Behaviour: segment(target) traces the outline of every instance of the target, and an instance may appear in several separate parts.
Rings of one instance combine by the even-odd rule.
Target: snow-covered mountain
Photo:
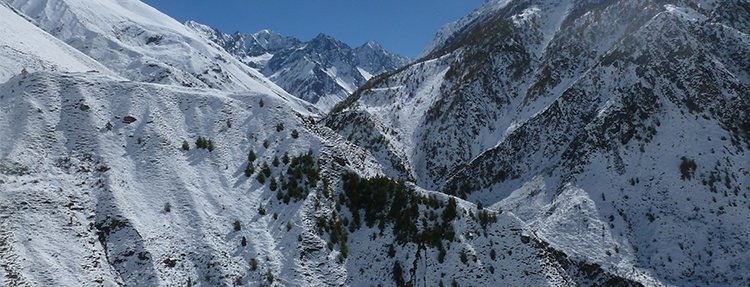
[[[63,0],[36,5],[0,6],[7,47],[2,60],[6,82],[0,85],[0,139],[0,191],[0,286],[187,286],[272,285],[276,286],[391,285],[421,282],[527,286],[576,281],[584,277],[561,273],[561,266],[593,274],[585,280],[628,282],[595,266],[584,266],[553,253],[545,245],[522,236],[523,226],[516,218],[477,208],[473,204],[378,176],[384,173],[369,151],[356,146],[315,121],[321,116],[311,105],[280,91],[261,77],[239,91],[226,87],[198,88],[170,82],[150,83],[148,79],[127,78],[128,70],[109,62],[90,58],[107,49],[98,46],[77,50],[32,25],[29,15],[85,2]],[[103,0],[86,7],[93,16],[138,13],[139,1]],[[169,54],[175,57],[194,48],[180,47]],[[66,19],[58,27],[70,27]],[[42,45],[50,45],[46,50],[35,49]],[[144,28],[144,22],[130,23]],[[139,55],[153,53],[145,49]]]
[[[189,21],[185,24],[207,39],[221,46],[250,67],[254,67],[289,92],[313,104],[326,111],[347,97],[373,76],[398,69],[409,63],[409,59],[389,52],[375,42],[369,42],[355,49],[327,35],[321,34],[309,41],[305,42],[267,30],[263,30],[250,35],[238,32],[232,35],[226,34],[214,28],[193,21]]]
[[[306,44],[265,30],[240,40],[196,23],[181,24],[137,0],[0,0],[0,165],[0,286],[699,286],[744,286],[748,284],[750,194],[750,56],[748,1],[489,0],[465,18],[442,29],[417,63],[373,77],[330,114],[288,93],[257,70],[277,65],[281,70],[319,65],[340,80],[345,73],[376,71],[382,49],[372,42],[354,50],[323,34]],[[144,72],[151,65],[166,77],[155,78]],[[336,58],[340,65],[320,64]]]
[[[294,37],[284,36],[269,30],[263,30],[253,34],[248,34],[237,32],[231,35],[222,32],[215,28],[192,21],[187,21],[185,25],[199,33],[203,37],[217,44],[225,49],[246,64],[257,69],[262,70],[273,55],[287,49],[299,48],[304,44]]]
[[[741,286],[750,281],[747,273],[750,241],[746,219],[750,217],[750,157],[747,152],[750,147],[750,42],[748,26],[750,7],[747,1],[489,1],[466,18],[444,28],[425,52],[425,57],[401,71],[372,80],[326,118],[327,125],[355,143],[372,151],[390,176],[415,180],[420,186],[456,195],[514,215],[526,224],[532,235],[560,252],[627,277],[627,270],[642,268],[659,282],[644,285],[709,286]]]
[[[228,53],[168,16],[139,1],[38,0],[4,0],[8,4],[24,13],[31,21],[49,33],[101,63],[121,76],[131,80],[191,87],[206,87],[237,91],[252,89],[259,85],[268,87],[277,93],[286,94],[283,90],[269,81],[259,73],[243,64]]]
[[[3,5],[0,10],[0,34],[4,35],[0,39],[0,82],[4,82],[25,70],[26,73],[38,71],[84,72],[97,72],[112,76],[116,75],[99,63],[69,46],[35,26],[9,8]]]

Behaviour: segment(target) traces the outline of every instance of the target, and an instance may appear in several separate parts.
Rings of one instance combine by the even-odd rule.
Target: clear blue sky
[[[321,32],[332,36],[354,47],[358,46],[370,40],[375,40],[388,50],[410,57],[416,57],[431,39],[441,26],[464,16],[480,5],[483,0],[214,0],[143,0],[143,1],[180,21],[193,20],[219,29],[230,34],[237,31],[252,33],[264,28],[307,41]]]

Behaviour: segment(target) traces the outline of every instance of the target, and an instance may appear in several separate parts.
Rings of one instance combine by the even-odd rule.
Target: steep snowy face
[[[0,3],[0,34],[4,35],[0,39],[0,82],[4,82],[25,70],[30,73],[36,71],[83,72],[97,72],[113,76],[115,75],[105,67],[89,57],[74,49],[30,23],[24,18],[3,3]]]
[[[223,33],[217,29],[192,21],[187,21],[185,25],[199,33],[202,37],[215,43],[222,47],[231,54],[247,65],[257,69],[262,69],[273,55],[283,50],[297,48],[303,45],[301,41],[293,37],[286,36],[267,30],[263,30],[253,34],[248,34],[237,32],[231,35]]]
[[[245,43],[242,47],[243,50],[251,54],[250,55],[258,56],[266,53],[273,54],[287,49],[299,47],[301,44],[300,40],[296,39],[297,38],[282,35],[269,30],[262,30],[251,35],[245,35],[237,32],[235,38],[240,39]]]
[[[333,111],[325,122],[345,137],[373,151],[387,171],[404,179],[414,178],[419,185],[440,190],[517,214],[539,238],[566,253],[623,273],[620,263],[645,267],[664,283],[682,286],[731,286],[750,281],[746,273],[750,239],[747,222],[737,219],[750,217],[749,149],[750,145],[750,80],[748,76],[750,41],[746,24],[747,1],[523,1],[519,0],[474,17],[428,52],[428,57],[396,73],[374,79]]]
[[[312,201],[295,199],[291,205],[276,199],[276,187],[270,188],[268,182],[275,182],[307,155],[316,159],[306,169],[318,167],[318,159],[335,165],[333,158],[345,158],[347,167],[371,176],[377,170],[365,151],[349,145],[334,133],[312,127],[304,102],[294,98],[285,99],[274,94],[248,93],[239,94],[129,82],[96,74],[62,74],[39,72],[15,77],[0,87],[0,136],[14,140],[0,142],[0,261],[2,268],[0,283],[10,286],[82,286],[93,284],[136,286],[178,285],[221,286],[238,283],[255,285],[267,282],[266,273],[292,285],[320,281],[309,276],[336,273],[329,280],[346,280],[346,267],[336,264],[311,272],[303,265],[319,266],[314,260],[334,261],[337,251],[329,251],[313,224]],[[296,260],[304,250],[318,248],[311,260]],[[257,267],[249,268],[249,261],[257,261]],[[297,241],[298,236],[305,239],[305,245]]]
[[[426,57],[436,49],[445,45],[447,41],[455,36],[458,36],[462,30],[467,29],[470,24],[480,22],[478,19],[491,15],[498,10],[502,8],[510,2],[510,0],[486,0],[483,4],[468,15],[454,22],[445,25],[438,31],[433,39],[422,52],[419,57],[420,58]]]
[[[325,110],[329,109],[335,104],[348,96],[367,80],[359,70],[353,50],[345,44],[326,35],[320,34],[302,47],[283,51],[275,55],[270,60],[263,71],[272,80],[299,97],[312,103],[316,103]]]
[[[122,81],[96,74],[62,74],[39,72],[15,77],[0,86],[0,136],[15,140],[0,142],[0,216],[0,283],[11,286],[156,285],[226,286],[247,285],[300,286],[438,284],[534,286],[568,286],[580,281],[594,285],[614,282],[623,286],[639,286],[639,282],[657,282],[633,265],[625,277],[568,256],[527,233],[525,224],[511,214],[503,214],[437,193],[383,179],[368,187],[380,192],[361,192],[365,178],[383,173],[368,151],[349,144],[334,132],[312,123],[302,101],[264,94],[224,92]],[[383,194],[387,200],[375,215],[357,200]],[[409,219],[408,224],[393,223],[391,218]]]
[[[396,140],[388,144],[407,156],[407,174],[413,175],[419,184],[428,188],[437,188],[455,167],[466,162],[497,143],[506,129],[534,113],[518,114],[515,108],[529,104],[523,100],[525,92],[536,73],[535,69],[551,56],[543,52],[553,39],[566,16],[574,8],[571,1],[518,1],[505,7],[501,2],[489,2],[460,29],[431,52],[431,56],[394,74],[377,79],[336,109],[347,114],[365,112],[395,131],[378,131]],[[366,129],[342,127],[356,139],[370,136],[357,134],[358,130],[367,133]],[[596,54],[581,54],[581,61],[597,57]],[[379,145],[380,143],[356,141],[364,145]],[[334,126],[339,121],[334,119],[328,122]],[[596,49],[600,42],[587,49]],[[557,39],[563,45],[569,42]]]
[[[262,75],[243,64],[214,44],[206,40],[180,23],[139,1],[130,0],[126,1],[46,0],[40,1],[18,0],[6,0],[7,3],[24,13],[46,31],[103,64],[120,75],[131,80],[165,84],[172,84],[190,87],[205,87],[236,91],[257,89],[262,86],[275,93],[284,93],[282,89],[264,79]]]
[[[405,57],[393,54],[389,52],[378,43],[373,41],[370,41],[357,48],[354,49],[354,53],[357,57],[358,67],[364,70],[368,74],[363,74],[368,81],[372,76],[381,74],[387,72],[394,71],[408,64],[410,60]]]
[[[327,111],[334,105],[347,97],[373,76],[400,68],[409,63],[407,58],[390,53],[374,42],[369,42],[355,49],[325,34],[321,34],[308,42],[304,43],[295,38],[264,30],[251,35],[236,33],[234,35],[224,34],[213,28],[193,22],[185,24],[197,31],[205,38],[221,46],[244,63],[257,69],[287,91],[317,106],[322,110]]]
[[[629,265],[630,274],[621,275],[569,256],[532,235],[517,217],[376,175],[387,174],[369,151],[351,144],[334,131],[315,123],[315,110],[308,102],[264,88],[233,92],[129,81],[108,73],[94,62],[22,19],[8,13],[0,21],[8,21],[9,44],[29,42],[55,45],[46,51],[29,50],[40,71],[18,74],[0,85],[0,139],[0,145],[0,286],[234,286],[238,285],[305,286],[437,285],[492,286],[555,286],[617,284],[628,287],[656,281],[637,267]],[[16,64],[27,58],[1,58],[0,63]],[[79,72],[81,67],[101,68],[99,73]]]

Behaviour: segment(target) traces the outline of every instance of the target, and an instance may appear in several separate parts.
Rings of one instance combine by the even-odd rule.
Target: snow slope
[[[30,72],[42,70],[46,71],[79,72],[94,71],[110,75],[115,75],[102,65],[45,32],[32,24],[3,3],[0,3],[0,34],[4,35],[0,39],[0,82],[4,82],[18,74],[24,69]]]
[[[507,0],[485,0],[485,2],[468,15],[460,19],[445,25],[438,31],[433,39],[423,50],[418,58],[423,58],[428,56],[437,49],[443,46],[445,46],[450,39],[454,37],[463,30],[468,28],[473,23],[481,23],[481,19],[490,15],[491,15],[498,10],[506,6],[511,1]]]
[[[100,283],[105,285],[154,286],[185,284],[190,280],[196,285],[211,286],[231,284],[237,280],[251,285],[261,281],[267,269],[276,274],[281,282],[294,283],[301,274],[292,254],[296,235],[305,230],[303,226],[290,233],[282,231],[287,222],[303,225],[305,205],[278,206],[273,193],[257,181],[244,175],[248,150],[256,150],[258,165],[286,152],[294,156],[312,149],[319,158],[345,157],[352,168],[377,171],[377,167],[367,161],[367,153],[319,134],[307,133],[305,105],[273,95],[254,93],[238,94],[127,82],[92,74],[53,74],[42,72],[13,78],[1,87],[0,130],[3,138],[15,138],[0,145],[2,196],[0,208],[3,217],[0,255],[4,268],[2,284],[17,286],[76,286]],[[192,142],[199,136],[210,138],[216,145],[212,152],[196,148]],[[249,258],[261,259],[261,269],[253,273],[247,267]],[[235,219],[242,220],[242,232],[231,231]],[[270,214],[263,216],[258,214],[258,206],[266,206]],[[181,150],[183,139],[191,143],[191,151]],[[287,130],[278,133],[274,126],[282,122]],[[289,136],[292,129],[300,131],[299,139]],[[244,235],[250,242],[246,248],[239,243]],[[127,116],[137,118],[133,124],[124,123]],[[271,213],[279,213],[278,219],[271,217]]]
[[[371,252],[392,246],[395,238],[387,233],[371,244],[360,244],[372,231],[366,229],[351,233],[349,259],[343,259],[340,248],[329,248],[329,233],[316,224],[319,218],[336,213],[336,194],[341,193],[341,173],[352,171],[368,177],[383,173],[379,165],[367,151],[353,145],[329,129],[314,123],[315,109],[299,99],[260,88],[254,91],[232,92],[130,81],[104,72],[94,73],[60,70],[52,65],[41,65],[39,71],[15,75],[0,86],[0,137],[8,140],[0,142],[0,285],[6,286],[219,286],[242,285],[313,286],[389,284],[394,262],[422,264],[413,282],[448,282],[525,285],[543,285],[566,280],[560,273],[550,280],[542,271],[551,272],[558,263],[549,258],[536,258],[539,246],[517,245],[521,232],[516,219],[504,217],[488,231],[497,235],[507,228],[519,229],[495,241],[471,235],[450,252],[445,263],[435,264],[436,249],[425,249],[414,244],[396,247],[400,254],[393,258]],[[261,162],[268,163],[286,153],[295,156],[311,150],[334,194],[324,195],[328,187],[319,182],[308,197],[283,204],[269,185],[255,179],[263,172]],[[84,62],[94,68],[102,67],[37,29],[28,28],[70,52],[34,55],[42,63]],[[32,26],[21,19],[5,27],[20,42],[28,41],[24,29]],[[461,249],[478,259],[462,267],[452,268]],[[210,138],[215,148],[211,151],[196,148],[197,137]],[[459,228],[478,228],[474,218],[462,214]],[[271,169],[274,177],[283,175],[287,162]],[[527,264],[523,269],[534,276],[521,275],[515,263],[520,260]],[[249,151],[254,150],[258,159],[248,163]],[[245,173],[249,163],[257,169],[248,177]],[[504,253],[490,259],[490,248]],[[488,267],[499,276],[484,276]],[[461,208],[472,209],[471,204],[461,203]],[[361,276],[360,270],[368,270],[369,276]],[[182,149],[185,140],[191,150]],[[8,64],[17,57],[2,60]]]
[[[338,205],[342,173],[353,171],[369,178],[383,172],[368,151],[352,145],[330,130],[311,122],[304,106],[277,96],[254,93],[232,93],[122,81],[99,75],[40,72],[16,76],[0,87],[0,132],[3,138],[15,138],[0,144],[0,225],[0,284],[14,286],[79,286],[84,285],[123,286],[202,286],[267,285],[279,286],[394,285],[396,276],[418,285],[456,282],[462,285],[567,286],[584,278],[566,270],[588,270],[594,283],[612,280],[626,284],[651,278],[638,271],[621,278],[596,267],[588,267],[559,255],[537,241],[528,241],[524,224],[511,214],[494,213],[498,221],[483,228],[476,216],[479,212],[472,203],[459,201],[457,218],[452,225],[457,231],[456,240],[445,241],[448,250],[442,260],[438,250],[412,242],[398,244],[390,228],[364,227],[349,232],[347,257],[338,245],[330,244],[330,230],[320,227],[320,219],[352,218],[352,210]],[[328,185],[319,182],[304,199],[283,203],[269,185],[257,181],[263,164],[284,153],[299,155],[311,149]],[[423,222],[437,221],[431,215],[442,210],[425,202],[417,205]],[[192,140],[200,136],[213,140],[215,150],[197,149]],[[257,168],[250,178],[244,174],[249,149],[259,157],[252,164]],[[413,193],[445,202],[448,196],[414,187]],[[283,175],[286,162],[270,169],[274,177]],[[402,264],[403,272],[395,276],[393,265]],[[183,139],[192,147],[188,152],[181,147]],[[299,130],[299,138],[291,136],[290,130]],[[282,122],[285,130],[276,128]]]
[[[208,40],[206,33],[182,25],[138,1],[6,1],[33,18],[26,20],[0,4],[0,22],[9,48],[0,60],[7,82],[0,84],[0,183],[0,286],[475,286],[745,286],[748,279],[750,163],[750,94],[746,1],[491,1],[449,30],[425,59],[394,72],[376,75],[357,66],[334,65],[318,70],[341,86],[354,91],[347,75],[373,78],[323,119],[313,104],[291,96]],[[337,42],[323,35],[304,49],[336,55]],[[150,65],[167,76],[155,80],[142,72]],[[27,21],[33,21],[73,47],[54,39]],[[208,138],[210,148],[197,148],[201,138]],[[200,76],[194,72],[207,67],[220,67]],[[309,72],[310,62],[293,61],[298,66]]]
[[[395,73],[373,79],[326,118],[326,124],[355,143],[371,150],[390,176],[415,181],[418,185],[489,205],[517,215],[539,239],[559,251],[626,277],[631,266],[640,266],[661,284],[684,286],[737,286],[748,282],[746,261],[750,236],[746,233],[750,190],[748,148],[750,125],[747,115],[750,86],[747,75],[749,43],[745,24],[747,1],[513,1],[470,17],[430,51],[427,57]]]
[[[265,89],[269,92],[284,94],[285,92],[257,72],[238,61],[221,48],[202,38],[179,22],[139,1],[125,1],[47,0],[39,1],[17,0],[3,0],[36,22],[41,28],[103,64],[120,75],[131,80],[191,87],[206,87],[236,91]]]

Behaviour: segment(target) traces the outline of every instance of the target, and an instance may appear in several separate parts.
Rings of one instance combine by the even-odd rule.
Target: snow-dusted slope
[[[0,3],[0,35],[4,35],[0,39],[0,82],[5,82],[10,78],[21,73],[24,69],[28,72],[41,70],[67,72],[82,72],[93,71],[110,75],[115,75],[102,65],[74,49],[30,23],[25,19],[3,3]]]
[[[211,27],[189,20],[186,25],[205,38],[223,47],[242,62],[261,71],[266,76],[289,92],[317,106],[323,111],[327,111],[336,104],[347,97],[374,75],[395,70],[410,62],[407,58],[390,53],[375,42],[369,42],[355,49],[327,35],[321,34],[308,42],[303,42],[295,38],[284,36],[268,30],[263,30],[250,35],[237,32],[231,35],[223,33]]]
[[[252,94],[233,94],[123,82],[95,75],[33,73],[27,76],[17,76],[0,88],[3,97],[0,113],[2,138],[14,138],[0,145],[3,225],[0,240],[4,275],[0,281],[13,286],[85,285],[92,284],[143,286],[187,284],[188,280],[205,285],[228,284],[237,279],[247,283],[260,281],[267,269],[277,274],[294,264],[284,249],[293,247],[294,237],[279,229],[288,222],[303,223],[297,220],[305,213],[297,207],[278,208],[268,201],[274,195],[261,184],[243,174],[249,150],[255,150],[260,162],[269,162],[282,151],[294,156],[312,149],[321,157],[336,155],[345,144],[323,144],[320,137],[306,132],[304,106],[274,95]],[[199,135],[211,139],[216,147],[212,152],[197,148],[192,144]],[[260,272],[249,272],[247,265],[251,257],[262,259]],[[258,206],[265,206],[273,213],[280,213],[278,220],[258,215]],[[246,227],[241,232],[232,232],[232,223],[237,218]],[[190,151],[181,150],[183,139],[193,147]],[[247,248],[239,244],[243,235],[250,240]],[[301,132],[298,139],[288,136],[293,129]],[[287,130],[278,132],[274,126],[282,122]],[[358,156],[348,160],[356,168]],[[136,121],[128,125],[126,117],[134,117]],[[359,169],[368,170],[367,166],[359,164]],[[268,149],[262,144],[268,139]]]
[[[477,8],[468,15],[460,19],[445,25],[438,31],[432,41],[424,48],[419,57],[420,58],[426,57],[440,47],[445,46],[447,42],[456,36],[462,31],[469,28],[472,23],[481,23],[480,19],[491,16],[496,11],[502,8],[510,2],[509,0],[486,0],[481,6]]]
[[[408,281],[414,284],[527,285],[567,284],[575,276],[561,271],[561,265],[579,263],[547,253],[550,249],[531,241],[523,245],[523,224],[515,218],[488,211],[498,223],[479,223],[474,205],[460,201],[455,207],[457,214],[443,223],[458,231],[443,248],[425,248],[419,238],[397,241],[388,221],[374,239],[375,227],[336,229],[360,213],[343,194],[342,175],[354,172],[367,178],[384,173],[369,152],[347,142],[336,133],[315,123],[310,103],[263,88],[239,93],[128,81],[106,73],[75,73],[77,66],[59,70],[55,65],[41,65],[30,73],[16,75],[0,86],[0,139],[0,146],[0,286],[192,286],[269,285],[280,286],[387,285]],[[395,205],[411,202],[418,212],[409,214],[431,225],[408,227],[417,233],[441,221],[430,215],[445,209],[446,196],[411,187],[404,194],[410,201],[390,200]],[[69,53],[38,53],[33,56],[41,63],[82,62],[95,68],[99,65],[61,43],[52,41]],[[594,267],[595,280],[629,281]],[[333,234],[349,233],[344,242],[332,243]],[[211,149],[202,149],[197,146],[201,137],[209,139]],[[5,28],[33,27],[21,19]],[[28,41],[23,33],[13,32],[16,42]],[[299,173],[308,177],[300,181],[289,179]],[[325,180],[310,182],[316,173]]]
[[[750,216],[749,148],[750,140],[750,80],[747,76],[750,46],[746,25],[747,1],[569,1],[512,1],[469,17],[429,50],[428,57],[396,73],[372,80],[327,117],[327,124],[357,144],[369,148],[391,176],[415,180],[419,185],[487,204],[517,215],[543,242],[568,255],[621,274],[634,265],[648,270],[659,282],[681,286],[739,286],[750,280],[746,273],[750,239],[744,219]]]
[[[109,0],[99,1],[77,0],[3,0],[27,15],[43,29],[105,65],[122,76],[131,80],[194,87],[207,87],[234,91],[266,89],[270,92],[283,94],[283,90],[269,82],[255,70],[246,66],[224,51],[175,20],[143,3],[135,0],[121,1]]]
[[[593,1],[589,0],[491,1],[440,35],[426,59],[394,72],[376,75],[321,123],[316,108],[277,87],[211,42],[225,39],[193,24],[189,29],[137,1],[64,1],[10,1],[44,28],[112,69],[113,73],[0,6],[4,46],[12,47],[0,59],[7,82],[0,84],[0,142],[0,285],[5,286],[510,286],[745,286],[748,281],[750,194],[750,102],[748,1]],[[318,54],[277,50],[271,35],[253,38],[282,63],[307,64],[289,58],[336,55],[337,42],[323,35],[303,48]],[[142,77],[145,58],[170,75],[163,82]],[[193,72],[216,61],[228,77],[196,78]],[[362,64],[350,70],[334,64],[326,75],[358,74],[366,78],[371,74]],[[379,53],[375,44],[355,49],[372,63],[369,52]],[[217,55],[231,60],[208,61]]]
[[[635,266],[629,273],[618,275],[564,256],[526,232],[525,224],[511,214],[499,214],[459,200],[454,206],[455,215],[449,216],[446,195],[409,187],[406,201],[388,200],[387,205],[405,204],[424,226],[409,223],[408,229],[425,230],[442,222],[455,233],[437,247],[425,247],[422,237],[397,239],[389,220],[382,227],[363,225],[355,228],[351,190],[343,195],[342,175],[353,171],[368,177],[383,173],[369,153],[310,121],[303,105],[272,95],[249,93],[239,94],[129,82],[91,74],[60,74],[41,72],[16,76],[0,87],[0,136],[14,140],[0,142],[0,267],[0,284],[11,286],[183,286],[271,285],[276,286],[331,286],[394,285],[398,282],[410,282],[415,285],[434,284],[533,286],[567,286],[576,282],[616,282],[627,285],[654,280]],[[310,151],[323,180],[311,186],[301,180],[306,196],[286,202],[283,194],[292,190],[292,182],[283,180],[295,173],[294,161],[274,164],[274,157],[302,155]],[[281,187],[259,181],[265,162],[274,181],[280,179]],[[199,137],[211,139],[213,150],[200,149],[192,142]],[[332,243],[335,234],[344,233],[344,243]],[[248,164],[257,167],[248,178],[246,174]],[[258,158],[248,163],[250,149]],[[190,150],[181,147],[186,140]],[[487,216],[484,224],[479,215]]]

